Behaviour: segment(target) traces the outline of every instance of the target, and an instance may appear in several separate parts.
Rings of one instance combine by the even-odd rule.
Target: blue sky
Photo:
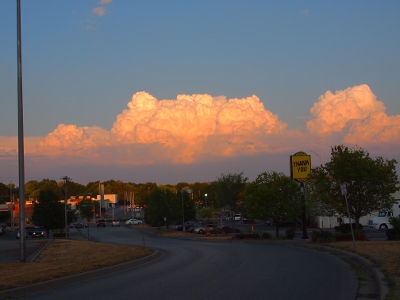
[[[46,137],[61,124],[74,124],[77,128],[98,126],[106,131],[112,130],[118,116],[124,111],[135,93],[144,91],[158,99],[176,100],[178,95],[208,94],[214,97],[222,96],[241,99],[256,95],[267,111],[278,116],[280,122],[287,124],[286,130],[308,134],[307,121],[313,118],[309,110],[328,91],[334,92],[366,84],[377,99],[384,103],[386,117],[397,117],[400,113],[399,57],[400,49],[400,2],[396,1],[176,1],[40,1],[21,0],[22,18],[22,58],[25,137]],[[0,1],[0,96],[2,108],[0,114],[0,150],[3,148],[11,169],[0,171],[0,182],[7,182],[17,170],[16,165],[8,160],[13,151],[5,146],[10,138],[17,136],[16,1]],[[224,167],[223,158],[214,173],[204,171],[202,176],[187,176],[193,173],[190,165],[202,161],[184,159],[186,172],[177,172],[176,181],[210,181],[221,173],[237,170]],[[298,145],[304,151],[314,150],[328,161],[330,146],[349,139],[314,140]],[[375,151],[375,145],[358,141],[358,145],[390,159],[398,158],[387,149],[393,148],[393,141],[388,145],[380,143],[380,149]],[[38,167],[28,159],[28,178],[55,176],[57,170],[38,172]],[[238,167],[247,165],[244,158],[257,161],[254,156],[232,151]],[[147,181],[168,182],[168,180],[150,171],[144,178],[136,177],[133,181]],[[156,164],[169,165],[171,159],[153,161],[147,163],[134,163],[145,169],[157,168]],[[283,144],[288,145],[280,152],[285,158],[297,148],[286,140]],[[242,170],[252,178],[263,169]],[[80,181],[98,180],[89,171]],[[391,125],[394,140],[398,136],[399,127]],[[258,155],[277,154],[278,150],[270,152],[262,150]],[[129,175],[121,176],[121,180],[128,181]],[[38,153],[29,149],[28,154]],[[287,166],[279,171],[287,172]],[[59,148],[58,155],[63,156]]]

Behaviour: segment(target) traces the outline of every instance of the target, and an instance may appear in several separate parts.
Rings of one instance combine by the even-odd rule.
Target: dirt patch
[[[35,261],[31,262],[20,262],[0,264],[0,290],[4,290],[36,283],[97,269],[141,258],[152,254],[154,250],[146,248],[122,245],[104,244],[87,241],[65,240],[58,239],[52,241],[48,247],[43,251]]]

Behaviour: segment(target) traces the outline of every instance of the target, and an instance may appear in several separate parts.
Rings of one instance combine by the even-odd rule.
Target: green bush
[[[319,234],[319,236],[318,240],[323,243],[328,243],[333,241],[336,239],[331,235],[333,234],[329,231],[325,231],[321,230]]]
[[[286,239],[286,235],[282,234],[280,234],[277,239],[282,240]]]
[[[340,233],[335,235],[335,240],[338,241],[350,241],[353,239],[352,236],[351,232],[347,232],[345,233]],[[368,240],[367,239],[363,231],[361,230],[354,230],[354,236],[355,240],[362,241]]]
[[[386,233],[388,240],[397,240],[398,238],[398,236],[396,230],[393,228],[389,229],[388,230],[387,228]]]
[[[292,227],[288,229],[287,228],[285,235],[287,239],[293,239],[295,236],[295,229],[296,228]]]
[[[261,235],[261,238],[264,239],[271,239],[272,238],[271,234],[267,232],[263,232]]]
[[[341,224],[339,227],[339,231],[342,233],[346,233],[351,232],[351,229],[350,224]],[[352,225],[353,230],[355,230],[356,226],[355,222],[354,224],[353,222]],[[362,224],[359,224],[359,230],[362,230],[363,228]]]
[[[351,241],[352,239],[352,237],[351,232],[347,232],[345,233],[339,233],[335,235],[335,240],[338,241]]]
[[[319,230],[313,230],[312,233],[311,237],[314,242],[318,240],[320,236],[320,232],[322,231]]]
[[[392,226],[394,230],[396,237],[396,239],[400,239],[400,215],[396,217],[391,217],[389,220],[389,222]]]
[[[246,233],[241,232],[240,234],[239,232],[236,236],[237,239],[260,239],[260,234],[258,233]]]
[[[360,241],[365,241],[367,240],[366,236],[363,231],[364,230],[359,229],[358,230],[354,230],[354,234],[355,240]]]
[[[318,230],[314,230],[312,233],[311,237],[313,241],[319,241],[323,243],[326,243],[331,242],[335,240],[335,238],[330,231]]]
[[[239,232],[236,236],[237,239],[244,239],[245,235],[242,231],[240,234]]]

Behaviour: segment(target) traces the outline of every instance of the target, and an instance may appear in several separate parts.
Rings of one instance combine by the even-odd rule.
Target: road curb
[[[12,298],[24,297],[32,294],[47,290],[58,288],[63,286],[90,279],[102,276],[107,276],[111,273],[120,271],[135,267],[139,265],[145,264],[160,258],[166,254],[164,252],[157,250],[152,254],[139,259],[111,266],[86,272],[78,274],[55,279],[30,285],[7,290],[3,291],[0,291],[0,300],[6,300]]]
[[[390,291],[387,285],[383,274],[377,266],[373,263],[367,259],[355,253],[350,252],[343,250],[320,245],[313,245],[307,244],[309,245],[300,245],[307,247],[318,250],[317,248],[321,248],[329,252],[334,252],[342,254],[350,257],[355,259],[367,268],[371,273],[374,277],[376,283],[377,283],[379,290],[379,299],[384,300],[389,292]]]

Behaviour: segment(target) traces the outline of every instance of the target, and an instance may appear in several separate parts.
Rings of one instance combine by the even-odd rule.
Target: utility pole
[[[67,240],[68,236],[68,227],[67,212],[67,208],[68,190],[68,183],[70,180],[71,179],[67,176],[65,176],[61,179],[63,179],[65,183],[64,203],[65,209],[65,237]]]
[[[22,81],[22,67],[21,32],[21,9],[20,0],[17,0],[17,69],[18,77],[17,81],[18,99],[18,152],[19,186],[19,207],[20,241],[20,262],[26,262],[26,244],[25,235],[26,231],[25,226],[25,175],[24,152],[24,139],[23,116],[23,104]]]
[[[12,210],[11,211],[11,226],[13,232],[14,230],[14,204],[13,200],[12,185],[12,180],[10,183],[10,201]]]

